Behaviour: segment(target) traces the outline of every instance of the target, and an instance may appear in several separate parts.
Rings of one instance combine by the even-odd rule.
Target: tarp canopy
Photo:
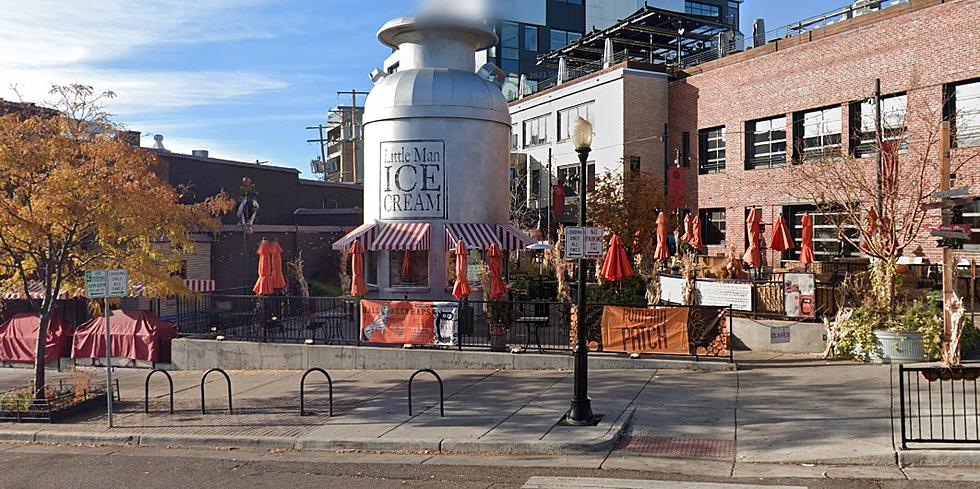
[[[36,313],[21,313],[15,315],[0,326],[0,360],[7,362],[21,362],[32,363],[35,359],[36,344],[40,327],[40,315]],[[68,338],[70,330],[57,315],[52,315],[47,334],[45,356],[45,363],[56,361],[68,353]]]
[[[157,362],[169,360],[170,341],[178,335],[176,329],[172,324],[162,320],[151,312],[143,310],[116,310],[110,312],[110,333],[113,358],[125,358],[142,361]],[[104,316],[90,319],[75,331],[72,357],[78,359],[103,358],[105,354],[105,329]]]

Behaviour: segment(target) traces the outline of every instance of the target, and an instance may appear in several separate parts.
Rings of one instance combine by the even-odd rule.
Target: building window
[[[563,186],[565,190],[565,215],[578,216],[579,194],[580,183],[579,179],[580,169],[580,163],[576,163],[559,167],[557,171],[558,184]],[[588,173],[587,188],[590,192],[595,190],[596,176],[594,162],[587,162],[587,169]]]
[[[795,243],[794,249],[788,252],[786,259],[798,260],[801,246],[802,234],[802,218],[805,213],[809,213],[813,219],[814,237],[814,254],[817,261],[830,261],[836,258],[845,257],[856,257],[860,255],[860,251],[846,241],[840,239],[839,224],[848,221],[845,213],[819,209],[812,205],[784,206],[783,218],[790,224],[791,234]],[[859,239],[859,230],[847,226],[844,231],[848,236],[855,240]]]
[[[527,148],[543,145],[549,143],[548,132],[548,127],[549,115],[544,115],[523,122],[524,140],[524,147]]]
[[[390,251],[390,283],[392,287],[428,287],[428,263],[429,255],[428,251]]]
[[[520,128],[516,125],[512,125],[511,139],[510,143],[510,147],[512,152],[519,150],[520,140]]]
[[[725,127],[716,127],[718,128],[704,129],[699,131],[699,173],[703,174],[718,173],[725,170],[726,162],[726,154],[725,131]]]
[[[795,137],[796,143],[794,157],[795,161],[818,160],[840,153],[842,138],[842,111],[840,106],[794,113]]]
[[[550,48],[552,51],[561,49],[581,39],[582,35],[583,34],[555,29],[550,29]]]
[[[732,27],[737,28],[739,27],[739,19],[740,21],[739,10],[740,6],[739,2],[733,1],[729,1],[727,6],[726,19],[726,24]]]
[[[954,143],[957,147],[980,146],[980,81],[975,81],[971,83],[965,83],[954,86],[950,91],[952,98],[951,105],[954,111],[953,123],[954,127]]]
[[[525,25],[524,28],[524,51],[537,52],[539,47],[538,33],[539,31],[537,26]]]
[[[636,176],[641,174],[641,156],[629,156],[629,168],[630,176]]]
[[[467,278],[470,285],[474,288],[479,288],[481,284],[480,277],[483,260],[483,251],[475,249],[469,249],[467,259]],[[452,250],[446,253],[447,267],[447,282],[449,286],[454,286],[456,279],[456,255]]]
[[[519,28],[518,24],[511,22],[501,22],[500,37],[500,56],[501,62],[500,67],[506,73],[510,74],[519,72],[520,58],[519,50],[520,46],[519,37]]]
[[[690,149],[691,141],[690,132],[682,132],[681,166],[686,167],[690,167]]]
[[[574,124],[578,117],[585,119],[594,124],[592,109],[594,102],[589,102],[571,108],[562,110],[558,112],[558,133],[560,142],[566,141],[571,139],[574,128]]]
[[[774,118],[755,121],[747,123],[748,152],[747,169],[770,168],[783,166],[786,161],[786,116],[780,116]]]
[[[724,245],[726,236],[726,210],[721,207],[716,209],[701,209],[700,214],[702,225],[702,240],[705,245]]]
[[[693,1],[685,1],[685,13],[694,15],[719,18],[721,13],[719,6]]]
[[[881,116],[883,136],[881,145],[895,148],[899,151],[904,151],[908,149],[908,137],[906,125],[907,107],[907,97],[904,93],[881,98]],[[852,104],[852,126],[854,155],[858,157],[864,157],[876,154],[876,124],[875,103],[873,99]]]
[[[369,286],[377,287],[378,281],[378,260],[380,252],[367,250],[365,254],[365,269],[366,267],[365,280]]]

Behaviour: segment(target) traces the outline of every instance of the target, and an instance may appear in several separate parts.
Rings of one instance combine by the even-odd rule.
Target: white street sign
[[[566,239],[565,248],[565,254],[567,259],[601,259],[604,251],[603,231],[602,228],[592,227],[572,227],[566,228],[565,235]]]
[[[601,259],[604,252],[604,231],[600,228],[594,227],[585,228],[585,249],[584,253],[586,259]]]
[[[107,271],[103,270],[99,270],[95,271],[89,271],[85,272],[85,286],[86,296],[89,298],[103,298],[107,296],[108,289],[107,286]]]
[[[108,270],[107,273],[107,295],[110,297],[125,297],[129,295],[129,282],[128,271],[124,269],[117,270]]]

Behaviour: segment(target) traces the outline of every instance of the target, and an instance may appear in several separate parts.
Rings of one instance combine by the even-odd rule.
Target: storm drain
[[[736,445],[734,441],[711,440],[670,437],[658,437],[638,435],[630,435],[621,442],[618,450],[625,452],[661,455],[671,457],[733,459],[736,454]]]

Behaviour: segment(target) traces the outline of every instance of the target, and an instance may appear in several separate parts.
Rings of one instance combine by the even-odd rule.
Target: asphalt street
[[[582,486],[571,480],[564,487],[600,487],[587,484],[585,478],[626,479],[637,481],[666,481],[645,486],[638,482],[630,487],[676,487],[734,489],[772,485],[808,489],[894,489],[915,488],[974,489],[979,483],[974,481],[913,481],[902,479],[817,479],[696,477],[665,473],[575,468],[575,459],[569,458],[552,467],[519,467],[501,458],[501,466],[494,466],[492,456],[436,457],[424,454],[348,454],[281,451],[205,450],[18,445],[0,445],[0,489],[126,487],[137,487],[141,489],[206,488],[369,488],[373,489],[417,487],[457,489],[482,488],[524,488],[532,476],[582,478]],[[722,484],[716,486],[682,485],[679,481],[695,481]]]

